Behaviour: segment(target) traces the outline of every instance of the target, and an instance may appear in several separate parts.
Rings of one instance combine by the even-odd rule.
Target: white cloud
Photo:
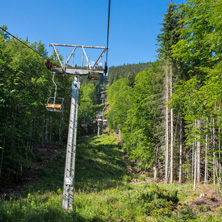
[[[90,64],[92,67],[95,63],[93,60],[90,60]],[[99,66],[103,66],[102,62],[101,62],[97,65]],[[88,66],[88,64],[85,64],[85,66]]]

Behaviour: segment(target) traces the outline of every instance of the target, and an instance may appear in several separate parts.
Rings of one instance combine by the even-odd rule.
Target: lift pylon
[[[63,209],[67,210],[72,209],[73,201],[74,178],[75,174],[75,169],[76,149],[76,144],[77,126],[78,106],[78,99],[80,87],[79,77],[78,76],[74,76],[74,80],[72,84],[72,94],[70,112],[69,128],[68,133],[67,149],[66,156],[66,160],[64,176],[63,195],[62,205]]]
[[[80,45],[75,45],[59,44],[51,43],[50,46],[52,46],[59,62],[61,67],[57,67],[53,66],[53,65],[49,59],[46,60],[46,65],[48,69],[55,73],[63,76],[70,75],[74,75],[74,80],[72,84],[72,93],[71,102],[70,115],[68,135],[67,144],[66,159],[64,177],[63,194],[62,205],[63,209],[68,210],[72,210],[73,200],[75,170],[76,148],[77,128],[78,104],[78,101],[80,86],[79,78],[82,76],[88,76],[89,79],[99,79],[100,75],[103,75],[106,70],[106,64],[104,69],[98,69],[97,66],[104,54],[108,49],[107,47],[88,46]],[[83,67],[82,69],[80,68],[77,69],[73,67],[74,63],[73,61],[73,66],[68,65],[69,62],[72,56],[74,61],[75,52],[77,48],[81,48],[86,59],[88,64],[87,68]],[[70,55],[66,61],[66,58],[63,65],[60,59],[56,48],[57,46],[74,47]],[[85,50],[86,48],[97,49],[103,50],[97,59],[94,65],[91,65],[88,58]]]

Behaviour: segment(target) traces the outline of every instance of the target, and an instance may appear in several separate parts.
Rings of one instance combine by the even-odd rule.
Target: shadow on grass
[[[65,211],[57,206],[46,206],[42,205],[34,208],[29,206],[29,203],[26,201],[19,200],[23,202],[18,202],[11,205],[9,204],[5,205],[7,204],[0,203],[0,221],[3,222],[18,222],[22,221],[27,222],[35,222],[33,221],[44,222],[46,221],[51,222],[59,222],[63,221],[76,222],[89,222],[89,221],[93,222],[93,221],[97,222],[102,221],[100,217],[94,216],[89,219],[80,214],[74,210],[70,212],[66,211]]]
[[[77,153],[76,157],[75,180],[75,189],[88,190],[94,189],[99,190],[105,189],[116,186],[122,183],[124,177],[126,178],[128,174],[125,166],[125,162],[122,158],[122,153],[118,144],[113,135],[107,133],[103,133],[99,138],[93,135],[82,138],[77,141]],[[52,161],[44,165],[37,169],[35,173],[40,179],[40,181],[34,184],[27,187],[25,193],[30,192],[37,192],[39,189],[41,192],[50,191],[56,191],[60,188],[62,191],[63,183],[65,160],[66,150],[65,146],[61,153],[57,156],[56,161]]]

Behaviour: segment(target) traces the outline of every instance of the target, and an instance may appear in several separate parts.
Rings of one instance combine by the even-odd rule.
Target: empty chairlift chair
[[[86,128],[87,127],[87,123],[84,121],[82,122],[81,123],[81,127]]]
[[[104,126],[103,125],[103,121],[100,117],[97,121],[97,125],[100,127]]]
[[[48,111],[62,112],[63,108],[63,103],[64,99],[59,97],[57,99],[61,100],[61,103],[60,104],[56,104],[54,98],[55,97],[49,97],[47,101],[46,108]]]
[[[55,86],[55,88],[54,97],[49,97],[47,101],[46,108],[49,111],[62,112],[63,110],[63,106],[64,98],[58,97],[56,99],[57,87],[57,86],[54,80],[55,74],[56,73],[53,73],[53,77],[52,80]],[[56,103],[58,102],[58,99],[60,103]]]
[[[103,119],[103,127],[104,129],[107,125],[107,120],[105,119]]]

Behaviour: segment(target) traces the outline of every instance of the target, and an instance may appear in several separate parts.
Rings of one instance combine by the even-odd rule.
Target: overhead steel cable
[[[23,42],[12,34],[10,33],[5,29],[1,27],[0,28],[9,35],[13,37],[14,38],[27,47],[39,55],[40,57],[44,58],[41,54],[32,48],[28,45]]]
[[[110,20],[110,12],[111,0],[109,0],[108,15],[108,20],[107,35],[107,48],[106,59],[106,63],[108,59],[108,53],[109,39],[109,34]]]
[[[109,0],[108,13],[108,20],[107,35],[107,48],[106,55],[105,70],[105,75],[107,72],[108,68],[107,64],[108,60],[108,52],[109,40],[109,36],[110,22],[110,12],[111,4],[111,0]]]

